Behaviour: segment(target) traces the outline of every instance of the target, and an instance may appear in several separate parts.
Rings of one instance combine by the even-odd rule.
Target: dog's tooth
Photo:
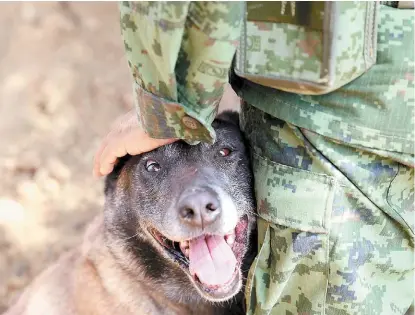
[[[235,234],[229,234],[225,236],[225,241],[230,245],[232,245],[234,243],[235,239]]]
[[[184,248],[188,248],[189,246],[189,241],[182,241],[181,243],[180,241],[180,246]]]
[[[183,253],[188,259],[189,255],[189,251],[190,251],[189,247],[188,247],[184,249]]]

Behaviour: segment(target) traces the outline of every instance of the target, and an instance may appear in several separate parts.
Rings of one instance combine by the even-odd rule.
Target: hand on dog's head
[[[216,132],[217,138],[213,145],[201,144],[191,146],[182,141],[176,142],[138,156],[126,156],[120,160],[112,173],[107,177],[105,191],[106,199],[105,220],[107,233],[117,241],[126,240],[122,245],[134,258],[147,278],[157,283],[169,298],[181,300],[194,300],[198,297],[214,301],[228,300],[241,289],[242,278],[240,267],[249,244],[249,237],[253,224],[254,204],[252,186],[252,177],[248,155],[242,134],[239,128],[239,115],[235,112],[224,112],[217,117],[212,125]]]

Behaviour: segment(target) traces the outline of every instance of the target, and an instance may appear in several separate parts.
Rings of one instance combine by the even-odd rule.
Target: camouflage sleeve
[[[228,79],[228,72],[236,47],[241,25],[243,2],[153,2],[141,1],[139,2],[122,2],[120,6],[122,34],[129,66],[133,76],[136,107],[140,123],[152,138],[179,138],[193,144],[201,141],[211,143],[216,139],[211,124],[216,115],[218,106]]]

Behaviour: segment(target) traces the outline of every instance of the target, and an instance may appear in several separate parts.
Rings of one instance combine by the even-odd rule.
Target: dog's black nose
[[[178,204],[178,208],[180,219],[187,224],[192,226],[199,227],[203,228],[214,222],[219,217],[221,212],[219,199],[216,193],[208,189],[204,190],[198,190],[193,192],[189,194],[185,194],[180,200]]]

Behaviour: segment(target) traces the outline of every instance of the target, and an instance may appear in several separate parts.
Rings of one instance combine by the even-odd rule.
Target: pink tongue
[[[203,236],[190,241],[190,251],[189,255],[190,265],[190,272],[192,275],[196,275],[203,284],[211,286],[216,285],[222,285],[230,281],[235,269],[237,261],[235,256],[231,248],[225,241],[223,236]]]

